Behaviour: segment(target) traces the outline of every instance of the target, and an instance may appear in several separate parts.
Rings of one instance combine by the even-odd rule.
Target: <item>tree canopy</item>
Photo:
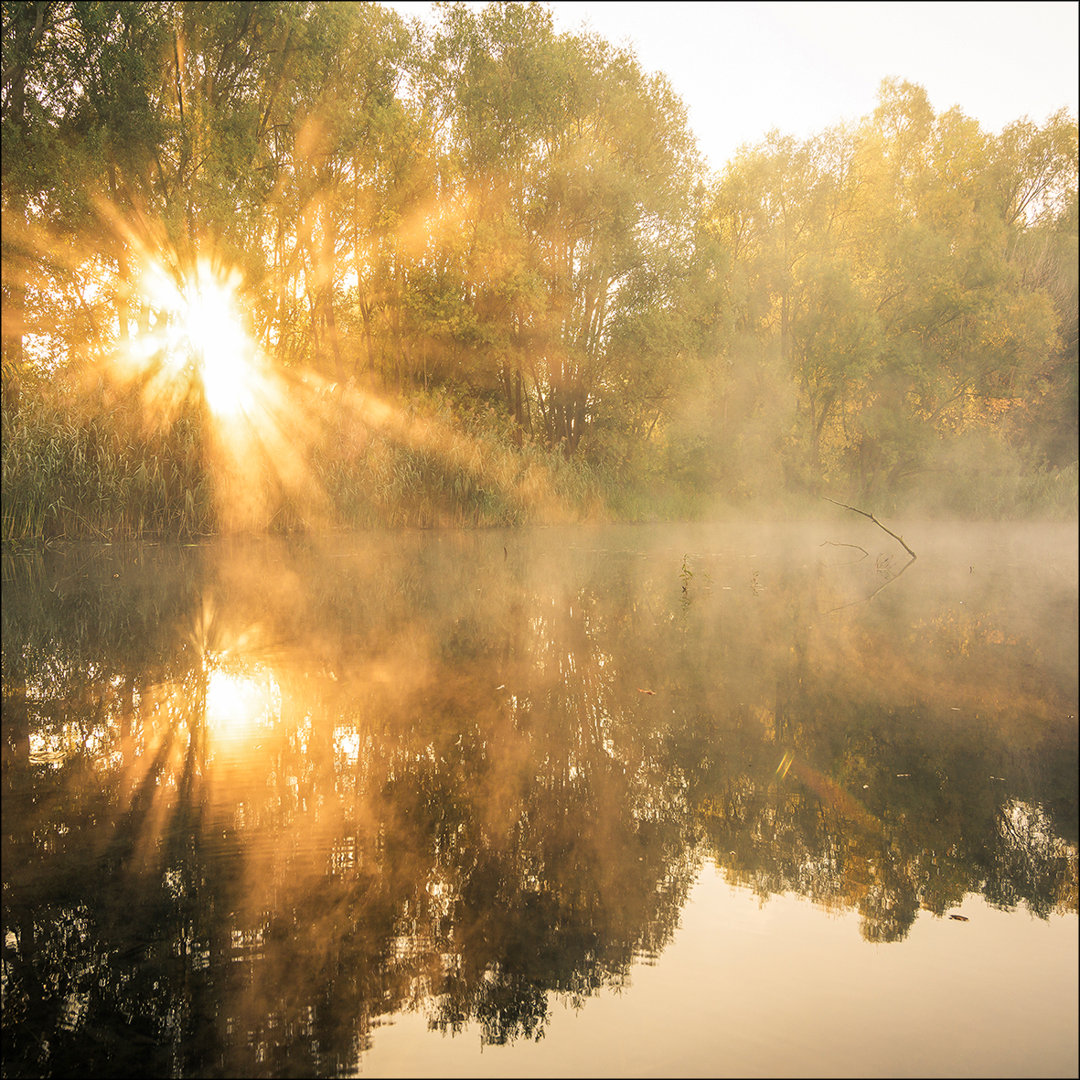
[[[3,375],[6,412],[45,380],[83,389],[114,384],[117,360],[171,320],[156,277],[183,291],[205,265],[235,284],[236,301],[263,356],[277,370],[310,375],[329,387],[363,387],[389,401],[442,392],[466,412],[488,411],[511,442],[553,449],[596,470],[720,498],[833,488],[890,498],[966,461],[1075,473],[1077,428],[1077,120],[1063,111],[1039,123],[1024,117],[995,135],[956,108],[936,114],[921,86],[886,80],[873,115],[802,140],[774,132],[711,175],[700,161],[683,106],[663,75],[646,72],[631,51],[590,34],[559,33],[543,4],[446,5],[431,31],[375,4],[108,2],[3,3]]]

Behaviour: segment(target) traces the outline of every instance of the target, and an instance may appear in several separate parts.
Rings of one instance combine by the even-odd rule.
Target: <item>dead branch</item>
[[[914,561],[917,557],[915,553],[905,542],[902,537],[893,532],[885,526],[872,514],[849,505],[841,503],[826,496],[821,496],[833,504],[852,511],[869,519],[890,536],[897,540]]]

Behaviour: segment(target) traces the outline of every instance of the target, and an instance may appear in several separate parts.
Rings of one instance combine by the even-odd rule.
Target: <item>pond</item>
[[[3,1072],[9,1076],[584,1075],[1077,1075],[1078,728],[1076,526],[904,524],[916,561],[872,522],[839,511],[819,522],[400,533],[183,545],[79,547],[3,558]]]

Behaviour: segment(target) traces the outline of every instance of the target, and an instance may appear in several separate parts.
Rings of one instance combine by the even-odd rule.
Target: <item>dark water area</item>
[[[3,1070],[5,1076],[669,1075],[1076,1075],[1077,1057],[1077,526],[904,524],[916,561],[871,522],[838,513],[817,523],[381,534],[298,541],[225,541],[197,546],[83,547],[3,558]]]

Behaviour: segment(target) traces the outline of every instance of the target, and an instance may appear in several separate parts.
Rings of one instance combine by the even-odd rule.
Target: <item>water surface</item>
[[[85,548],[3,560],[4,1072],[14,1075],[898,1075],[1075,1075],[1077,1068],[1077,548],[1075,527],[906,526],[917,561],[871,523],[838,515],[811,525],[668,527],[383,534],[318,540]]]

